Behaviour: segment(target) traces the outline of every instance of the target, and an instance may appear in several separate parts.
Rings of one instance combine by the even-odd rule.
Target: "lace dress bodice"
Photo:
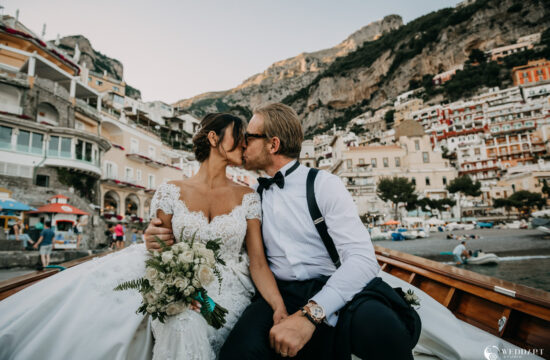
[[[187,311],[167,319],[166,323],[162,324],[156,320],[151,323],[155,338],[154,359],[213,359],[242,312],[249,303],[254,291],[248,268],[248,258],[244,250],[243,244],[247,230],[247,219],[261,219],[261,201],[259,195],[255,192],[248,193],[243,196],[241,204],[233,208],[229,213],[214,217],[210,222],[202,211],[190,211],[184,201],[180,200],[180,188],[175,184],[164,183],[157,190],[151,202],[151,217],[157,217],[157,210],[161,210],[166,214],[172,215],[172,229],[177,242],[181,237],[190,238],[195,234],[195,240],[205,243],[209,240],[221,239],[221,256],[225,262],[225,266],[218,266],[222,279],[221,285],[215,280],[206,289],[210,297],[228,310],[225,326],[218,330],[207,325],[202,316],[192,311]]]
[[[259,195],[255,192],[244,194],[241,204],[232,209],[231,213],[216,216],[209,222],[207,218],[202,211],[190,211],[184,202],[180,198],[180,189],[177,185],[164,183],[157,190],[151,202],[151,217],[156,217],[157,210],[161,210],[166,214],[172,214],[172,229],[177,242],[182,238],[191,238],[195,233],[195,240],[205,242],[214,239],[222,238],[222,246],[221,251],[222,257],[225,261],[236,262],[242,261],[243,251],[243,243],[247,228],[246,219],[261,219],[261,203]]]

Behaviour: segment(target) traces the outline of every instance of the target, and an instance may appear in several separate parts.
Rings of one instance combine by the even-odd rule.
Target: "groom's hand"
[[[145,237],[146,249],[156,251],[160,250],[160,244],[155,240],[155,236],[166,243],[169,246],[173,245],[174,241],[174,237],[171,229],[162,227],[162,221],[157,218],[153,218],[150,222],[145,232]]]
[[[284,357],[294,357],[307,343],[311,338],[315,330],[315,326],[306,318],[302,315],[301,311],[297,311],[296,313],[282,320],[271,328],[269,336],[270,336],[270,345],[277,353]]]

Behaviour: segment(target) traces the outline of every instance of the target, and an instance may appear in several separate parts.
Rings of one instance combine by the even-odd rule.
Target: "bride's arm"
[[[249,219],[247,222],[246,245],[250,263],[249,267],[252,279],[258,290],[262,296],[274,311],[273,319],[275,325],[281,320],[288,316],[288,314],[273,274],[270,269],[267,262],[261,234],[261,225],[259,219]]]

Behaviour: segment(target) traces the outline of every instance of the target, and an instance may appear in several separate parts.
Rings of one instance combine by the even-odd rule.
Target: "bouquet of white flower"
[[[115,291],[138,289],[143,299],[137,313],[149,314],[163,323],[166,316],[172,316],[180,313],[188,309],[190,304],[195,300],[202,304],[201,313],[208,323],[216,329],[221,328],[225,323],[225,316],[227,310],[214,302],[208,295],[205,286],[209,284],[217,277],[221,285],[221,276],[217,268],[218,264],[226,265],[219,256],[221,239],[211,240],[205,243],[196,242],[194,234],[191,239],[183,239],[183,230],[180,241],[170,248],[162,240],[155,238],[161,246],[162,252],[156,252],[150,251],[151,256],[146,262],[145,276],[139,279],[125,282],[115,287]]]

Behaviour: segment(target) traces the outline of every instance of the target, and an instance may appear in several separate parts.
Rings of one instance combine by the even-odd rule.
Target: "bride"
[[[267,264],[261,236],[261,207],[259,195],[251,189],[234,183],[226,177],[226,166],[231,165],[239,166],[242,162],[242,143],[245,125],[241,119],[227,114],[209,114],[201,122],[201,129],[193,138],[195,155],[201,165],[197,174],[189,179],[167,182],[158,187],[151,203],[151,217],[161,218],[164,227],[170,228],[177,237],[195,235],[195,239],[203,242],[218,238],[222,239],[221,255],[226,265],[220,267],[222,283],[213,282],[207,289],[212,299],[228,310],[225,326],[217,330],[208,325],[199,313],[190,310],[166,319],[164,324],[135,313],[142,299],[136,291],[114,292],[113,288],[121,282],[144,276],[144,264],[148,254],[143,245],[136,245],[115,253],[69,269],[42,281],[0,302],[0,359],[149,359],[152,354],[153,359],[213,359],[254,293],[253,281],[258,291],[274,310],[273,321],[277,323],[288,315],[274,278]]]

